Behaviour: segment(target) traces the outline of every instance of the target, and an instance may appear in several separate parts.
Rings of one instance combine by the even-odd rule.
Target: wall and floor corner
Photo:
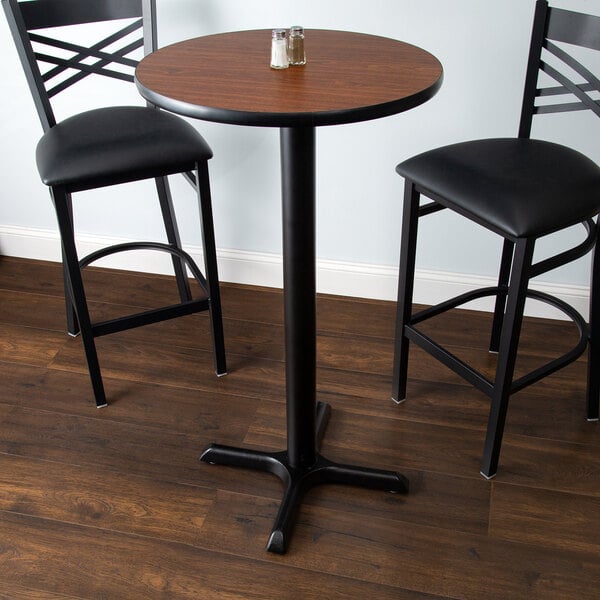
[[[335,260],[317,259],[317,286],[320,293],[395,301],[397,291],[398,267]],[[276,254],[226,249],[221,248],[217,251],[221,281],[272,287],[282,287],[282,257]],[[415,301],[424,304],[432,304],[476,288],[495,285],[495,280],[490,277],[421,269],[416,272],[415,285]],[[0,226],[0,254],[25,258],[60,261],[60,244],[58,234],[52,230]],[[132,253],[125,257],[105,258],[96,265],[152,273],[172,274],[172,266],[167,256]],[[572,305],[583,314],[587,314],[589,298],[588,287],[551,282],[534,285],[535,289],[555,295]],[[95,235],[80,235],[77,241],[82,255],[87,254],[106,246],[131,240]],[[532,303],[526,312],[530,316],[553,318],[563,318],[562,314],[543,303]],[[491,299],[482,299],[464,307],[476,310],[492,310]],[[202,264],[202,250],[200,245],[188,245],[186,249],[198,264]]]
[[[301,23],[307,28],[346,29],[407,40],[434,53],[444,65],[445,79],[440,93],[427,104],[401,115],[367,123],[320,129],[317,134],[318,169],[318,287],[321,292],[395,300],[403,181],[394,172],[395,164],[411,155],[436,146],[472,138],[513,136],[516,132],[534,0],[510,0],[492,5],[480,0],[376,0],[367,10],[361,0],[308,0],[299,6],[289,2],[226,0],[158,0],[160,45],[192,37],[236,29],[268,28]],[[222,280],[279,287],[281,280],[280,176],[275,168],[279,147],[277,130],[194,122],[215,151],[211,166],[216,233]],[[47,191],[38,178],[33,155],[41,130],[4,18],[0,18],[0,162],[2,173],[0,200],[0,254],[50,260],[60,260],[57,230]],[[416,301],[428,304],[494,279],[501,246],[496,238],[453,215],[441,213],[424,221],[418,260]],[[136,184],[114,192],[107,190],[80,194],[75,205],[81,251],[93,250],[105,242],[162,237],[157,202],[147,203],[144,196],[153,193],[152,185]],[[594,116],[583,113],[538,118],[532,135],[569,144],[600,163],[600,147],[589,129],[596,125]],[[89,78],[78,92],[59,98],[58,118],[98,105],[143,103],[132,85]],[[586,313],[589,261],[582,260],[550,275],[537,286],[562,298]],[[200,237],[193,194],[185,182],[173,180],[173,193],[186,247],[198,258]],[[156,261],[156,257],[130,254],[108,265],[154,272],[168,272],[168,265]],[[555,5],[600,15],[600,0],[554,0]],[[547,249],[561,247],[579,237],[575,234],[547,241]],[[547,315],[537,303],[529,307],[529,314]],[[305,42],[310,61],[310,34]]]

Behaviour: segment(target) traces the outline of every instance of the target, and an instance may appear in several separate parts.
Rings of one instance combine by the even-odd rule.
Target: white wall
[[[475,137],[510,136],[516,133],[534,0],[370,0],[306,0],[299,2],[284,0],[158,0],[160,45],[199,35],[237,29],[266,28],[299,24],[309,27],[354,30],[401,39],[428,49],[440,59],[446,72],[443,87],[434,99],[411,112],[367,123],[318,129],[318,245],[320,290],[393,299],[398,258],[403,180],[393,172],[396,162],[431,147]],[[223,279],[278,285],[281,245],[277,130],[196,122],[216,153],[211,165],[216,233]],[[0,18],[0,146],[2,177],[0,204],[0,253],[58,260],[58,247],[54,217],[45,187],[38,181],[33,152],[41,131],[4,18]],[[497,238],[446,212],[424,220],[418,262],[419,273],[430,283],[421,288],[420,301],[435,301],[436,289],[451,281],[461,286],[495,274],[499,245]],[[82,194],[76,213],[82,246],[94,247],[106,236],[120,240],[161,234],[159,218],[143,199],[153,189],[147,184],[128,185],[116,201],[105,191]],[[600,162],[596,117],[588,113],[538,118],[533,135],[567,142]],[[103,79],[89,82],[79,95],[62,98],[59,117],[88,107],[90,96],[96,103],[142,103],[132,86]],[[546,284],[585,299],[589,262],[584,260],[543,277]],[[197,251],[199,236],[193,197],[184,182],[174,181],[177,208],[182,216],[182,237]],[[600,15],[600,0],[554,0],[553,4]],[[137,267],[163,269],[158,263],[144,262]],[[310,32],[305,43],[310,61]]]

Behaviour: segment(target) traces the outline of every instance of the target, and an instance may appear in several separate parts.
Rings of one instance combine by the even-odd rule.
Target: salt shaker
[[[306,64],[306,58],[304,46],[304,29],[300,26],[292,26],[290,29],[288,41],[288,60],[290,65],[297,66]]]
[[[271,59],[271,68],[278,69],[283,69],[288,68],[289,64],[287,51],[286,29],[274,29],[272,32]]]

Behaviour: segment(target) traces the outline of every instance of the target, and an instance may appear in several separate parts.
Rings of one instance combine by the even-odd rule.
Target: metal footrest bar
[[[454,355],[445,348],[413,326],[472,300],[483,297],[498,294],[506,291],[504,287],[487,287],[471,291],[415,313],[405,327],[405,334],[408,338],[482,392],[489,396],[493,393],[494,384],[481,373]],[[578,359],[586,350],[590,333],[589,325],[577,310],[565,302],[549,294],[535,290],[528,290],[526,296],[553,306],[565,314],[574,323],[579,333],[579,340],[571,350],[512,382],[511,393],[515,393],[568,365]]]
[[[570,305],[555,297],[545,293],[534,290],[529,290],[527,296],[553,306],[568,316],[578,329],[579,333],[579,341],[572,349],[561,356],[532,371],[528,374],[514,381],[511,387],[511,393],[514,393],[532,384],[566,366],[576,360],[584,353],[587,348],[590,331],[589,325],[577,310]]]
[[[488,396],[491,396],[493,389],[493,382],[486,378],[483,374],[466,363],[426,335],[416,329],[410,325],[405,325],[405,334],[409,339],[468,382]]]
[[[495,296],[502,292],[506,292],[507,288],[495,286],[491,287],[481,288],[467,292],[455,297],[440,303],[417,312],[413,314],[410,320],[410,324],[413,325],[443,313],[471,301],[488,296]]]
[[[195,313],[208,310],[209,306],[209,299],[199,299],[141,312],[121,317],[92,324],[92,330],[94,337],[98,337],[134,328],[141,326]]]
[[[98,259],[120,252],[138,250],[156,250],[178,256],[186,263],[195,279],[205,292],[208,293],[208,287],[206,279],[193,259],[189,254],[180,248],[163,243],[157,242],[128,242],[124,243],[111,245],[91,253],[79,261],[79,266],[82,269]]]

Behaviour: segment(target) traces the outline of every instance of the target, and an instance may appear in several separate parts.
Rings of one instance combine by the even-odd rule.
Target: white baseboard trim
[[[330,294],[395,301],[397,291],[397,267],[327,260],[317,260],[317,287],[319,292]],[[280,255],[221,248],[218,252],[219,272],[221,281],[280,288],[282,284],[282,260]],[[3,225],[0,229],[0,255],[55,261],[61,261],[59,237],[57,231]],[[495,285],[494,278],[436,271],[416,270],[414,302],[425,304],[433,304],[473,289]],[[154,252],[128,252],[106,258],[96,264],[108,267],[152,273],[172,274],[169,256]],[[554,295],[570,304],[587,317],[589,300],[588,287],[536,282],[533,288]],[[82,235],[77,237],[80,254],[84,255],[108,245],[130,241],[93,235]],[[527,302],[526,312],[530,316],[553,318],[563,318],[562,313],[540,302]],[[488,311],[492,308],[492,299],[483,299],[469,304],[465,308]],[[202,265],[202,250],[198,245],[185,248],[198,263]]]

